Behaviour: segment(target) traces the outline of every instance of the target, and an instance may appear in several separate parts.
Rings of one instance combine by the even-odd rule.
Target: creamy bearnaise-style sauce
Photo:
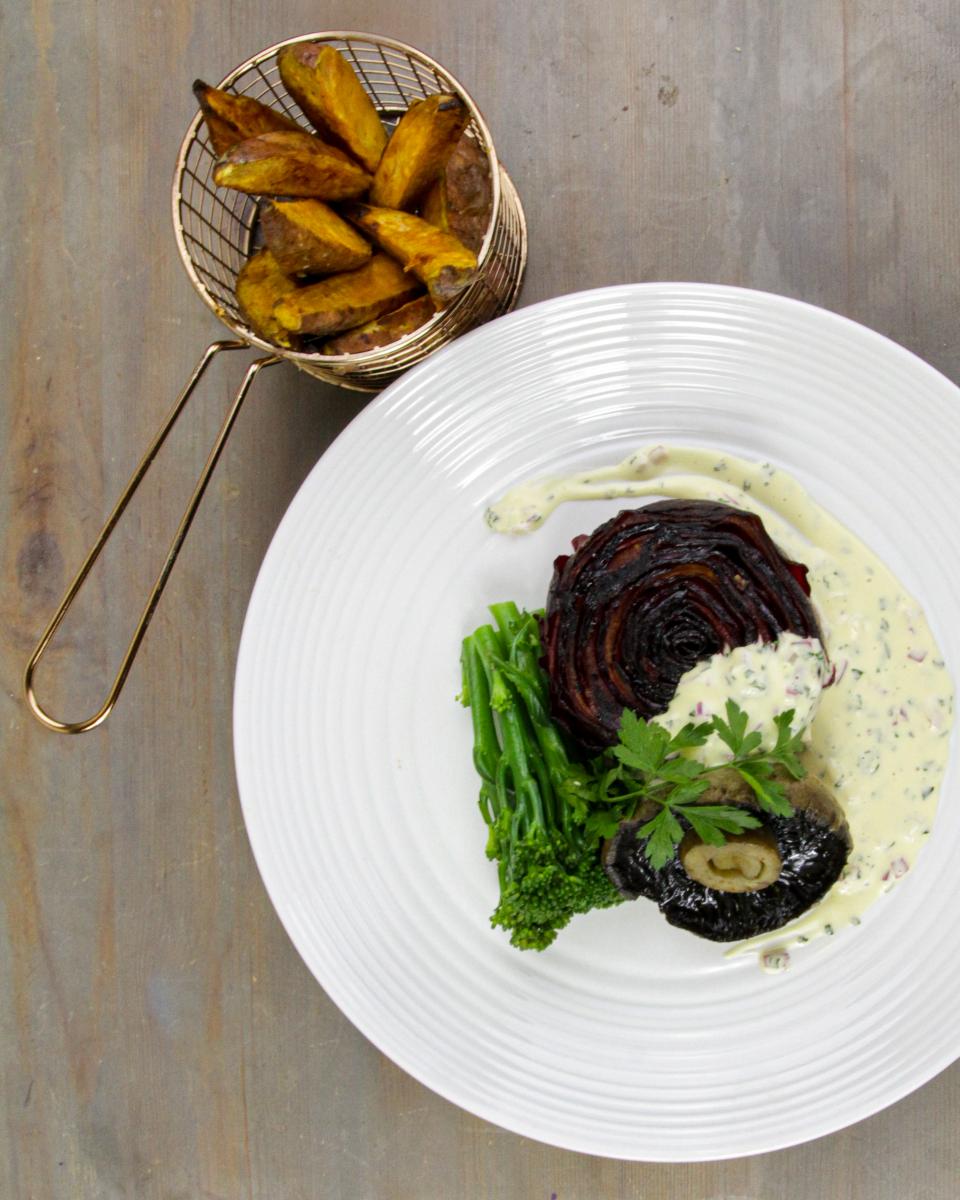
[[[686,724],[706,721],[715,715],[724,716],[726,701],[732,697],[751,717],[751,730],[760,731],[763,747],[773,746],[777,738],[776,717],[787,711],[793,712],[790,724],[794,733],[808,730],[817,711],[824,686],[832,670],[819,640],[784,631],[776,642],[758,642],[732,648],[699,663],[682,675],[667,710],[655,718],[674,735]],[[710,767],[729,760],[729,750],[715,733],[704,744],[688,753]]]
[[[811,595],[825,639],[825,650],[814,640],[784,634],[775,646],[748,646],[715,656],[684,674],[668,711],[656,720],[679,727],[687,720],[721,711],[729,696],[751,715],[753,726],[772,734],[775,715],[789,708],[795,709],[794,728],[806,728],[805,767],[833,792],[846,813],[854,846],[845,870],[827,896],[802,917],[779,930],[739,944],[733,951],[756,950],[765,969],[781,970],[789,963],[789,948],[859,922],[865,910],[911,868],[931,828],[948,756],[953,713],[953,686],[940,651],[921,608],[878,557],[816,502],[792,476],[768,463],[756,463],[706,449],[654,446],[639,449],[616,466],[519,485],[486,511],[487,524],[498,533],[523,533],[537,529],[560,503],[570,500],[658,496],[719,501],[756,513],[784,554],[808,566]],[[720,748],[710,743],[704,749],[710,762],[720,761]]]

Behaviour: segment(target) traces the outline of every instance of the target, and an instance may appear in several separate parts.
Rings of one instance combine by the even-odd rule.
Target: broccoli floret
[[[589,851],[577,850],[558,836],[536,829],[514,847],[512,861],[513,877],[502,890],[500,902],[491,919],[492,924],[511,933],[511,944],[522,948],[544,949],[576,914],[618,904],[622,899],[609,880],[599,862],[595,846]]]
[[[576,912],[586,912],[596,908],[605,908],[617,905],[625,898],[617,891],[598,860],[594,857],[579,875],[581,903],[582,907],[577,908]]]

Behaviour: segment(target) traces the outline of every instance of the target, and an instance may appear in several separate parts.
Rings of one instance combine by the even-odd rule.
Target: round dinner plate
[[[545,953],[518,952],[488,922],[497,897],[496,868],[485,859],[468,713],[458,704],[460,643],[497,599],[542,606],[555,556],[628,502],[569,503],[532,536],[498,537],[482,521],[485,506],[518,480],[617,462],[638,445],[659,442],[708,446],[784,467],[885,559],[923,604],[951,669],[960,659],[960,541],[954,532],[960,505],[958,389],[929,366],[882,336],[826,311],[768,294],[709,284],[635,284],[570,295],[523,309],[472,332],[411,371],[370,404],[323,455],[284,516],[257,579],[244,627],[236,677],[234,723],[237,772],[246,826],[269,895],[302,958],[344,1014],[395,1063],[455,1104],[508,1129],[561,1147],[624,1159],[679,1161],[720,1159],[775,1149],[829,1133],[883,1108],[928,1080],[960,1054],[960,890],[955,885],[960,832],[954,745],[934,828],[914,871],[869,910],[862,925],[801,946],[784,973],[763,973],[754,954],[739,955],[666,925],[654,906],[642,901],[576,918]]]

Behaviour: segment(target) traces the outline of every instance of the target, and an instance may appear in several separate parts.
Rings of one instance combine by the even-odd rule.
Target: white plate
[[[292,503],[265,558],[244,626],[236,680],[234,742],[244,815],[265,885],[296,947],[316,977],[352,1022],[401,1068],[458,1105],[511,1130],[563,1147],[617,1158],[673,1161],[715,1159],[775,1149],[833,1131],[896,1101],[960,1055],[960,891],[955,884],[960,832],[953,759],[932,837],[915,872],[871,910],[862,927],[810,944],[783,975],[763,975],[753,958],[726,959],[722,948],[671,928],[644,902],[578,918],[543,955],[516,952],[487,922],[496,898],[495,871],[483,856],[485,829],[476,808],[469,715],[457,705],[459,643],[498,598],[542,605],[554,555],[622,504],[568,505],[532,537],[512,540],[490,534],[482,522],[483,506],[515,481],[537,474],[616,461],[637,444],[657,440],[709,445],[783,465],[878,551],[923,601],[950,665],[958,661],[960,575],[956,515],[960,508],[960,397],[955,386],[899,346],[834,314],[771,295],[705,284],[642,284],[571,295],[522,310],[474,332],[403,377],[369,406],[324,455]]]

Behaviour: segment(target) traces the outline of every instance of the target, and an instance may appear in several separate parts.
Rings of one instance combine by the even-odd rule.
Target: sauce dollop
[[[791,728],[798,733],[808,730],[818,709],[824,685],[831,674],[819,639],[801,637],[789,631],[783,631],[776,642],[759,642],[737,647],[715,655],[693,667],[682,676],[668,709],[654,719],[674,734],[689,722],[707,721],[714,715],[723,716],[727,699],[733,699],[751,718],[751,729],[760,732],[763,747],[771,748],[777,740],[776,716],[792,710]],[[729,750],[714,733],[703,746],[691,751],[691,755],[709,767],[729,760]]]

